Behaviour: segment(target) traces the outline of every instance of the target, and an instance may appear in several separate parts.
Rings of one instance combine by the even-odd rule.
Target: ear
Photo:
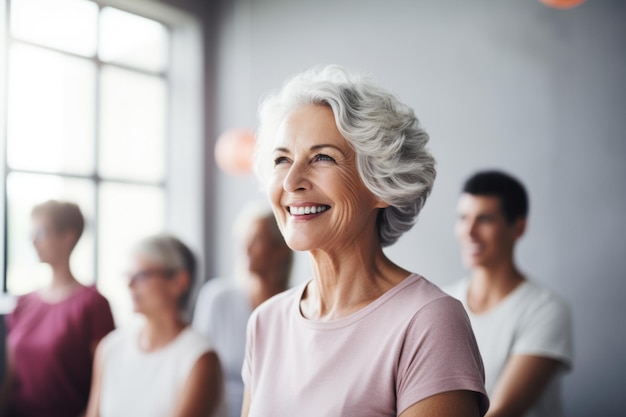
[[[381,199],[374,197],[374,208],[378,208],[383,209],[391,206],[390,205],[390,204],[386,202]]]
[[[190,280],[190,276],[188,271],[182,269],[175,273],[175,274],[171,279],[173,285],[176,292],[179,296],[185,293],[189,288],[191,283]]]
[[[527,218],[523,217],[515,220],[512,226],[513,236],[515,240],[517,240],[523,236],[526,230],[527,224]]]
[[[67,243],[67,245],[73,248],[77,243],[79,237],[77,236],[77,232],[73,230],[67,230],[63,232],[62,233],[62,237],[63,241]]]

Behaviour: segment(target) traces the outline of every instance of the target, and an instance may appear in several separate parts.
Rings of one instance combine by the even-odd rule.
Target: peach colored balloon
[[[255,143],[255,137],[253,131],[246,129],[231,129],[222,133],[216,142],[214,150],[215,159],[218,166],[222,171],[232,174],[240,175],[249,174],[252,170],[252,162]]]
[[[543,3],[551,7],[555,8],[566,9],[575,7],[581,4],[587,0],[539,0]]]

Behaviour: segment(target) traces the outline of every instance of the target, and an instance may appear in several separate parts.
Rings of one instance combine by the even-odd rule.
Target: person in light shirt
[[[222,277],[212,279],[203,285],[198,296],[193,317],[193,327],[200,332],[206,334],[213,343],[218,354],[224,371],[225,392],[230,417],[240,417],[244,389],[241,377],[241,369],[244,359],[247,322],[252,311],[263,302],[288,288],[293,259],[293,253],[283,239],[271,209],[265,202],[251,202],[242,210],[235,223],[235,235],[243,250],[238,260],[235,280]]]
[[[208,339],[195,331],[185,322],[184,315],[196,273],[196,260],[190,249],[174,236],[163,234],[146,238],[138,243],[133,250],[130,270],[128,274],[129,286],[135,311],[146,319],[139,325],[131,325],[116,330],[103,339],[97,348],[92,388],[86,417],[117,417],[121,416],[146,417],[225,417],[221,367],[217,355]]]
[[[242,416],[304,417],[445,416],[472,417],[483,416],[488,406],[481,360],[468,318],[461,304],[421,276],[405,269],[388,259],[382,250],[411,228],[430,191],[435,178],[434,159],[426,148],[428,137],[410,108],[364,77],[350,74],[336,66],[315,68],[291,79],[280,91],[267,97],[261,106],[255,169],[267,193],[283,237],[291,249],[310,253],[313,278],[268,300],[253,312],[248,323],[246,352],[242,373],[245,389]]]
[[[471,271],[470,276],[443,289],[462,301],[469,315],[485,365],[487,391],[492,402],[488,416],[558,417],[562,415],[560,399],[560,381],[564,371],[572,367],[571,317],[568,305],[548,289],[526,276],[519,268],[514,259],[514,249],[526,230],[529,203],[526,190],[520,181],[503,171],[479,171],[466,180],[458,201],[456,231],[464,263]]]

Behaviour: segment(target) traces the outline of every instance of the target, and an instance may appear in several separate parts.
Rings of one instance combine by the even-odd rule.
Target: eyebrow
[[[334,145],[330,144],[318,144],[320,145],[315,145],[310,148],[310,150],[314,151],[319,150],[325,148],[332,148],[338,151],[343,155],[345,155],[344,151],[338,147]],[[279,147],[274,149],[274,152],[281,152],[290,153],[289,149],[283,147]]]

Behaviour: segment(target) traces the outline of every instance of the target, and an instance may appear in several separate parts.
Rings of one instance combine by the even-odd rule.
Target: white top
[[[198,331],[208,336],[212,342],[221,362],[225,386],[225,395],[230,417],[240,417],[244,389],[241,374],[245,350],[247,321],[252,311],[245,289],[236,286],[224,278],[215,278],[204,284],[199,293],[196,304],[192,326]]]
[[[486,380],[485,384],[488,394],[492,394],[495,385],[509,357],[513,355],[530,355],[551,358],[560,361],[563,365],[533,407],[526,413],[524,417],[557,417],[562,415],[560,396],[560,381],[564,370],[571,368],[572,356],[571,316],[568,305],[549,291],[536,283],[526,280],[496,306],[487,312],[479,314],[472,313],[468,307],[467,296],[470,279],[466,278],[443,289],[461,301],[469,315],[484,363]]]
[[[129,328],[114,330],[102,340],[103,368],[100,402],[100,417],[171,417],[181,391],[194,365],[201,356],[212,349],[208,339],[189,328],[185,329],[168,345],[153,352],[144,352],[139,349],[139,327],[135,326]],[[223,407],[220,407],[219,412],[212,415],[223,416]]]

